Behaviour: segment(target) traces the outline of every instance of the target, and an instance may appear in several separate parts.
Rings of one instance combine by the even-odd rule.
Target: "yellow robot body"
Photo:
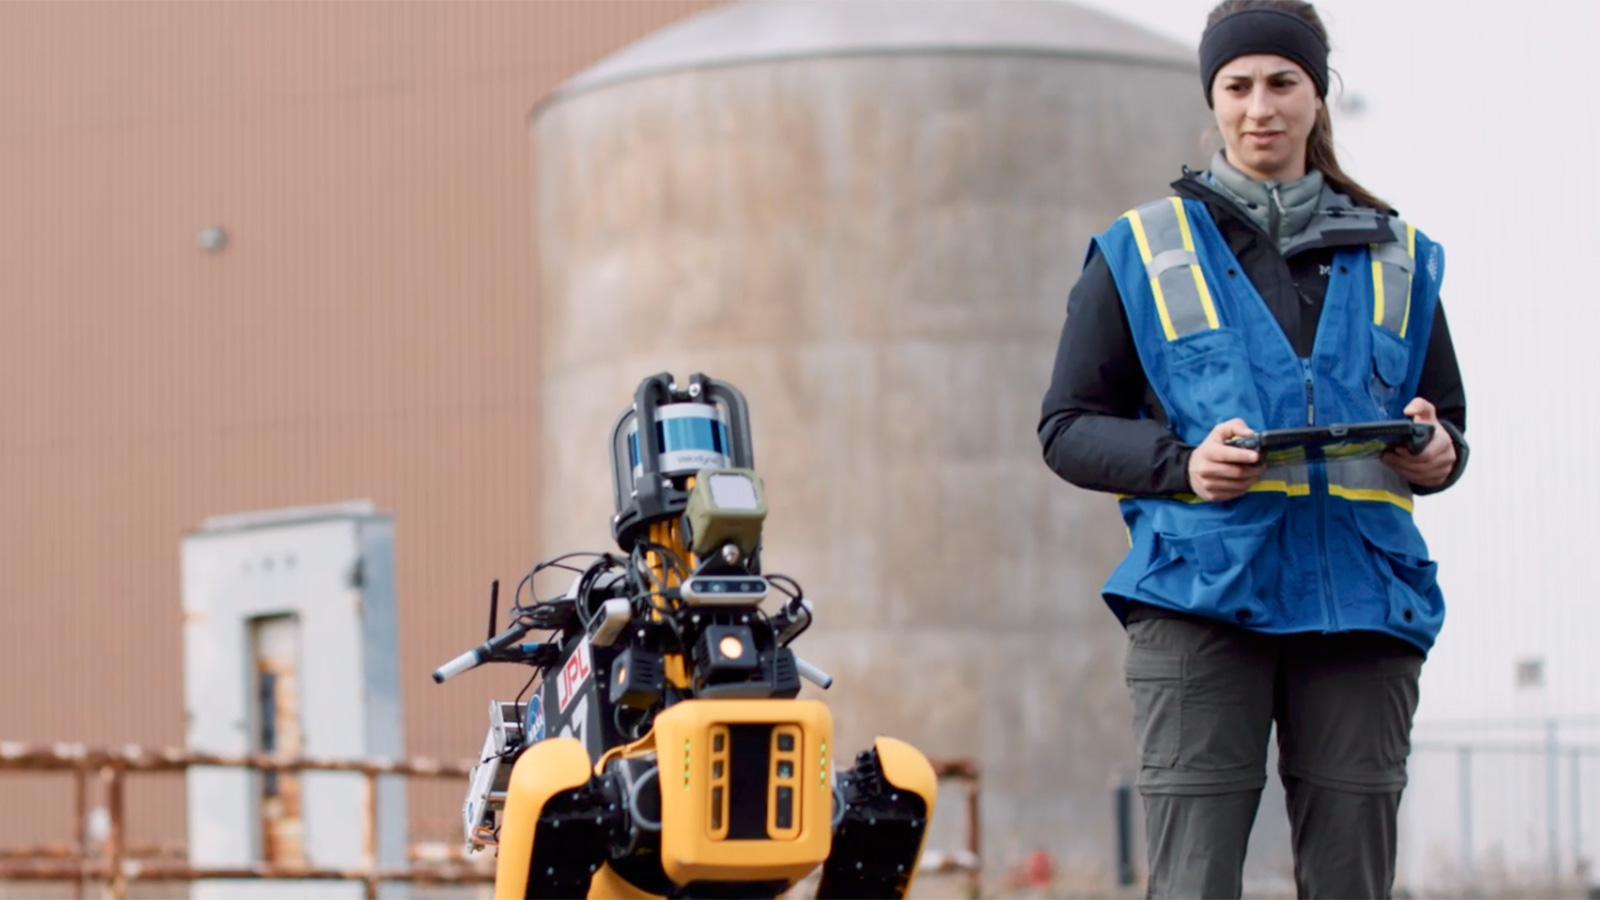
[[[807,700],[696,700],[673,705],[656,718],[654,732],[661,787],[661,854],[663,870],[680,885],[700,881],[798,881],[826,860],[831,845],[832,781],[828,754],[832,731],[831,715],[823,703]]]

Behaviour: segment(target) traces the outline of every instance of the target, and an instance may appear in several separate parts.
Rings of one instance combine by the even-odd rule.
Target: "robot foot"
[[[936,798],[937,779],[931,765],[919,751],[899,740],[879,737],[873,748],[858,755],[856,767],[839,775],[838,785],[845,809],[834,831],[832,846],[817,893],[819,900],[838,898],[889,898],[897,900],[906,896],[919,861]]]

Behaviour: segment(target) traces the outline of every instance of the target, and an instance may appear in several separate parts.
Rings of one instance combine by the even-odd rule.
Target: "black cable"
[[[606,572],[615,568],[619,561],[609,554],[602,554],[600,559],[583,572],[579,580],[575,607],[586,632],[591,631],[594,618],[600,613],[591,608],[590,595],[599,577]]]
[[[596,568],[604,564],[603,559],[580,573],[574,593],[574,609],[585,632],[589,632],[591,628],[592,616],[589,612],[588,605],[588,594],[592,585]]]
[[[812,625],[813,621],[810,617],[805,624],[801,626],[799,630],[790,635],[784,646],[787,646],[792,643],[807,632]]]
[[[513,612],[519,612],[528,608],[520,604],[520,593],[523,585],[528,584],[541,572],[550,568],[558,568],[583,575],[588,570],[565,564],[565,560],[580,557],[598,558],[602,560],[610,558],[610,554],[592,551],[574,551],[538,563],[527,573],[519,583],[513,599]],[[535,594],[532,605],[538,605],[540,602]]]
[[[796,580],[788,576],[780,574],[769,574],[765,576],[767,580],[790,598],[792,605],[801,603],[804,598],[803,590]],[[806,633],[814,622],[815,616],[808,613],[804,624],[785,641],[783,646],[787,646]],[[794,587],[793,593],[779,582],[786,582]],[[758,610],[766,617],[765,610]]]
[[[650,589],[633,594],[627,598],[635,621],[642,621],[648,613],[656,610],[653,604],[649,603],[650,598],[655,594]],[[678,646],[678,652],[686,654],[689,649],[686,643],[680,626],[672,610],[668,609],[661,609],[662,620],[672,632]]]
[[[629,599],[630,606],[633,610],[635,618],[642,618],[644,614],[655,610],[655,606],[647,604],[653,593],[649,590],[632,595]],[[679,652],[688,653],[688,648],[684,639],[681,628],[675,616],[671,610],[662,610],[662,620],[672,632],[677,642]]]
[[[609,553],[592,551],[573,551],[536,564],[534,573],[544,568],[558,566],[568,559],[579,557],[587,557],[602,558],[610,555]],[[582,571],[570,566],[560,566],[575,571]]]
[[[634,618],[642,618],[655,608],[649,601],[654,592],[647,589],[633,594],[628,597],[631,613]]]
[[[536,678],[538,678],[542,670],[536,670],[534,674],[530,677],[516,696],[513,703],[520,703],[523,695],[531,686]]]
[[[656,589],[658,584],[655,574],[649,567],[645,565],[642,556],[642,548],[636,543],[630,552],[629,561],[629,567],[633,572],[644,575],[647,579],[651,588]]]
[[[643,737],[643,733],[646,729],[641,728],[650,718],[650,709],[640,710],[638,716],[632,725],[625,726],[620,719],[625,708],[619,703],[613,707],[613,724],[619,734],[624,735],[631,741],[636,741]]]
[[[644,595],[647,599],[652,596],[663,595],[668,589],[667,585],[658,578],[652,568],[645,563],[643,556],[645,545],[658,546],[646,541],[639,541],[630,552],[630,567],[633,572],[643,575],[647,582],[647,590]],[[670,609],[661,608],[662,612],[670,619]],[[676,623],[672,622],[674,631],[677,632]],[[678,640],[682,643],[681,632]],[[657,609],[652,603],[652,609]],[[664,560],[667,555],[663,554]]]
[[[512,606],[508,611],[515,616],[516,611],[523,609],[520,603],[520,594],[524,585],[530,583],[533,573],[531,570],[520,579],[514,593]]]
[[[779,589],[793,599],[801,599],[804,595],[803,589],[796,580],[786,575],[774,573],[763,576],[770,582],[777,585]],[[793,586],[794,590],[790,591],[777,582],[785,582]]]
[[[664,564],[668,564],[684,578],[689,578],[692,574],[686,564],[677,552],[661,544],[647,540],[641,540],[635,544],[635,553],[645,549],[654,550],[662,557]]]
[[[591,576],[595,571],[615,564],[616,558],[610,554],[590,551],[574,551],[536,564],[519,582],[513,598],[513,604],[509,612],[514,622],[533,628],[537,623],[536,608],[549,601],[540,601],[535,594],[530,605],[525,606],[521,603],[520,596],[523,585],[528,584],[542,571],[549,568],[559,568],[578,573],[582,577]],[[596,558],[597,562],[584,569],[564,564],[564,560],[580,557]],[[575,602],[574,607],[587,630],[592,616],[585,616],[586,609]],[[551,627],[539,628],[547,637],[560,629]],[[586,591],[588,585],[580,582],[581,587]]]
[[[772,618],[770,614],[759,606],[754,606],[751,610],[758,618],[759,621],[771,631]]]
[[[525,732],[516,746],[508,746],[497,756],[503,761],[508,761],[521,751],[523,745],[527,745],[528,739]],[[518,693],[513,701],[513,705],[521,704],[523,695],[541,673],[537,669]],[[486,762],[496,757],[492,756],[479,762]],[[521,724],[525,727],[526,718]]]
[[[659,593],[667,590],[667,585],[656,574],[652,566],[643,558],[646,551],[646,545],[657,546],[645,541],[640,541],[635,545],[630,554],[630,563],[633,568],[646,576],[653,590]],[[662,553],[664,562],[669,560],[668,554]]]

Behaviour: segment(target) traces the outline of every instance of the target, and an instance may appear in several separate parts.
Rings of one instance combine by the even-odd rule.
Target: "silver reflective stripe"
[[[1173,339],[1207,329],[1208,323],[1204,306],[1200,302],[1189,266],[1164,270],[1158,276],[1166,302],[1170,330],[1169,337]]]
[[[1388,502],[1410,511],[1413,507],[1412,494],[1409,484],[1379,459],[1373,458],[1328,461],[1327,468],[1330,495],[1354,501]]]
[[[1159,274],[1178,267],[1184,267],[1198,263],[1197,255],[1180,247],[1156,253],[1152,250],[1154,256],[1147,268],[1150,273]]]
[[[1309,468],[1305,462],[1271,464],[1264,470],[1262,476],[1250,485],[1247,491],[1261,493],[1281,493],[1291,496],[1310,496]],[[1173,494],[1171,498],[1188,504],[1198,504],[1208,502],[1196,494],[1190,493]],[[1118,494],[1118,500],[1131,499],[1134,495]]]
[[[1248,489],[1253,492],[1281,492],[1293,496],[1308,496],[1310,492],[1309,470],[1307,464],[1303,463],[1289,463],[1269,466],[1258,480]]]
[[[1152,256],[1151,263],[1163,258],[1171,251],[1193,250],[1184,241],[1178,211],[1172,204],[1169,198],[1141,207],[1139,211],[1143,221]]]
[[[1126,214],[1133,229],[1152,289],[1165,336],[1171,340],[1208,328],[1219,327],[1214,305],[1195,251],[1192,230],[1180,198],[1172,197],[1141,207]]]
[[[1372,273],[1374,292],[1374,323],[1404,338],[1409,324],[1410,294],[1415,262],[1415,228],[1397,219],[1391,219],[1389,223],[1396,236],[1396,242],[1371,245]]]

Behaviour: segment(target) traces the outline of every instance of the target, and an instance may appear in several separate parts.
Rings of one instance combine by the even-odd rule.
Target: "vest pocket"
[[[1369,394],[1383,417],[1399,416],[1406,399],[1397,397],[1409,367],[1411,351],[1405,341],[1386,328],[1374,324],[1371,328],[1372,335],[1373,357],[1372,371],[1369,380]]]
[[[1437,563],[1386,553],[1397,576],[1389,582],[1388,595],[1390,604],[1388,624],[1398,633],[1410,636],[1430,645],[1442,625],[1444,614],[1443,605],[1433,593],[1436,583]]]
[[[1180,531],[1157,529],[1157,561],[1138,586],[1202,615],[1248,627],[1270,626],[1275,621],[1273,599],[1278,592],[1283,552],[1283,521],[1281,508],[1267,520],[1240,525]]]
[[[1182,437],[1197,444],[1217,425],[1234,418],[1241,418],[1256,429],[1265,426],[1244,340],[1239,330],[1224,327],[1200,331],[1166,343],[1168,392],[1175,407],[1173,414],[1183,426]]]
[[[1386,540],[1381,525],[1358,512],[1357,517],[1362,536],[1377,565],[1379,577],[1385,581],[1388,604],[1387,624],[1396,633],[1420,641],[1425,645],[1430,644],[1442,625],[1445,612],[1443,601],[1437,590],[1438,563],[1395,546],[1401,543],[1398,539]],[[1382,510],[1384,516],[1395,516],[1387,510]]]

